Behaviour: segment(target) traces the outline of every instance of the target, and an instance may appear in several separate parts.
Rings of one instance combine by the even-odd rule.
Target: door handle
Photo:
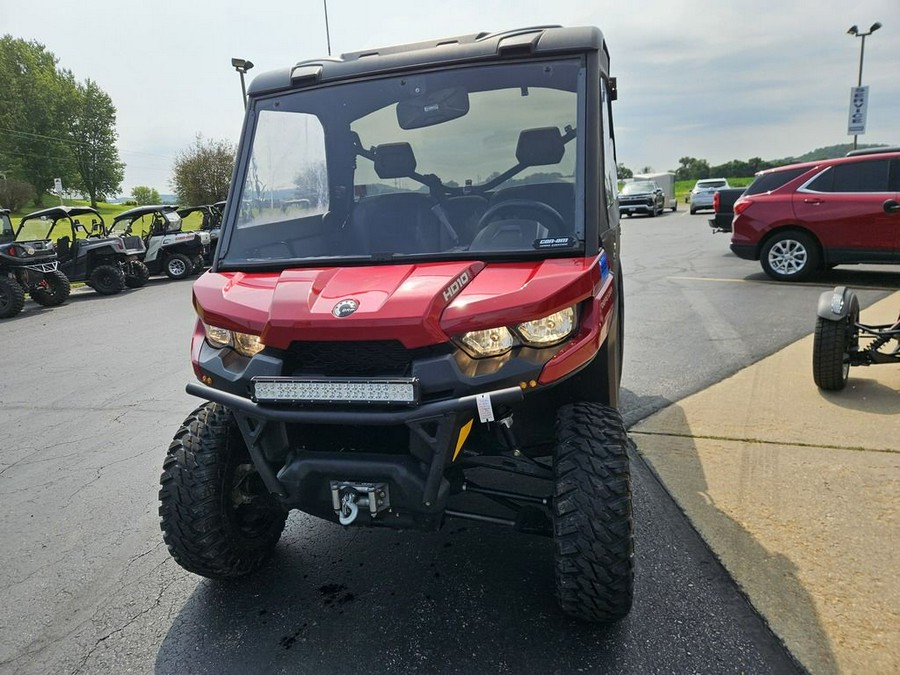
[[[815,205],[819,205],[823,203],[823,200],[819,198],[806,198],[802,201],[807,204]]]
[[[894,200],[890,199],[883,202],[883,210],[889,214],[893,214],[900,213],[900,203]]]

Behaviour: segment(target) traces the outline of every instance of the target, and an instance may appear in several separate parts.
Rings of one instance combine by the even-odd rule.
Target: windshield
[[[54,221],[43,218],[34,218],[21,221],[16,236],[16,241],[23,241],[46,240],[50,239],[50,231],[52,227],[55,231],[54,233],[57,237],[68,233],[68,224],[65,220],[58,228],[53,228]]]
[[[239,209],[222,257],[224,267],[299,263],[332,264],[336,259],[382,261],[405,257],[448,259],[575,253],[583,248],[584,226],[581,168],[577,132],[585,71],[579,59],[459,69],[343,84],[296,92],[258,101],[254,109],[251,151],[239,178]]]
[[[653,183],[645,182],[631,182],[624,185],[621,191],[621,195],[630,195],[654,192],[656,187]]]

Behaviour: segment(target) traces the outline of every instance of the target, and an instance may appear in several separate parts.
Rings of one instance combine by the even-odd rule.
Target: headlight
[[[526,345],[534,347],[542,347],[554,345],[569,337],[575,328],[575,307],[570,307],[543,318],[523,323],[516,326],[516,330]]]
[[[459,344],[472,358],[481,358],[500,355],[509,351],[515,344],[515,338],[506,327],[495,328],[468,332],[459,338]]]
[[[521,344],[537,348],[548,347],[558,344],[571,336],[576,327],[576,314],[575,307],[570,307],[542,318],[513,326],[511,331],[507,326],[469,332],[456,339],[457,344],[468,354],[474,358],[482,358],[501,355],[509,351],[514,347]]]
[[[233,332],[234,342],[234,348],[241,354],[248,357],[252,357],[263,349],[265,346],[256,335]]]
[[[231,347],[244,356],[251,357],[261,351],[265,346],[256,335],[241,333],[209,325],[204,323],[205,334],[208,343],[213,347],[219,349],[226,347]]]

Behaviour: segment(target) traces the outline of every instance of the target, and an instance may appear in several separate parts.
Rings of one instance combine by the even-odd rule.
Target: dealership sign
[[[848,126],[848,135],[854,135],[865,134],[868,96],[868,86],[851,87],[851,93]]]

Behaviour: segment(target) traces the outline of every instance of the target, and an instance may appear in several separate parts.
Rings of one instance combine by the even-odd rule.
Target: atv
[[[205,232],[182,232],[182,219],[174,205],[148,205],[134,208],[118,214],[106,232],[108,236],[120,236],[126,241],[137,240],[146,248],[141,260],[151,275],[165,273],[170,279],[183,279],[203,270],[205,253],[209,246],[209,234]],[[137,228],[139,235],[132,233]]]
[[[8,318],[16,315],[23,309],[26,290],[35,302],[44,306],[54,306],[63,303],[70,295],[70,284],[68,279],[58,268],[57,256],[50,241],[40,240],[17,240],[7,209],[0,209],[0,318]]]
[[[188,207],[182,207],[177,210],[178,215],[185,221],[191,216],[195,214],[199,214],[200,222],[198,230],[202,233],[207,233],[209,238],[205,251],[204,260],[204,266],[211,264],[219,237],[221,225],[222,213],[223,209],[219,207],[219,203],[212,205],[204,205]]]
[[[623,305],[612,107],[616,90],[603,37],[597,28],[546,27],[464,36],[306,62],[256,77],[249,88],[248,111],[213,267],[192,286],[198,318],[190,350],[196,381],[186,391],[206,401],[184,420],[167,451],[161,478],[161,529],[170,553],[183,568],[213,579],[240,577],[263,567],[279,540],[289,511],[296,509],[343,526],[435,530],[454,518],[548,536],[555,540],[555,580],[561,610],[584,621],[613,622],[629,613],[633,592],[633,524],[627,435],[618,408],[623,339]]]
[[[850,367],[892,363],[900,365],[900,318],[893,324],[874,325],[861,323],[859,319],[860,310],[858,298],[852,289],[841,286],[822,293],[819,297],[813,347],[813,372],[815,384],[821,389],[835,391],[844,389],[849,378]]]

